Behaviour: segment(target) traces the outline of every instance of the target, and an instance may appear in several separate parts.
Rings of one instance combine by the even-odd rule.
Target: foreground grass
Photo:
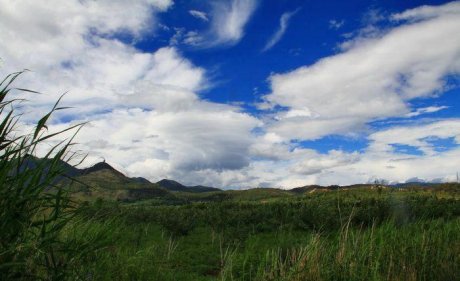
[[[73,137],[82,125],[78,124],[56,132],[48,132],[47,124],[54,112],[62,109],[58,100],[48,113],[43,116],[32,126],[30,131],[24,130],[21,119],[24,114],[18,108],[21,102],[27,102],[14,95],[19,92],[38,93],[30,90],[19,88],[15,88],[11,85],[24,71],[10,74],[0,81],[0,280],[62,280],[76,273],[73,269],[83,261],[86,253],[92,252],[94,243],[76,244],[74,240],[62,238],[62,230],[66,227],[67,223],[73,220],[77,206],[66,189],[56,186],[57,181],[63,175],[65,168],[63,163],[72,160],[75,154],[69,152],[73,144]],[[41,151],[46,156],[41,160],[35,157],[37,151]],[[60,141],[55,139],[63,134],[71,134],[68,138]]]
[[[432,221],[424,221],[398,226],[391,222],[387,222],[377,227],[361,229],[342,229],[328,234],[309,231],[279,230],[272,232],[249,234],[245,240],[230,244],[223,235],[213,235],[211,228],[199,227],[187,235],[175,238],[168,236],[162,228],[155,224],[149,223],[133,225],[125,221],[91,222],[90,230],[85,222],[76,223],[69,231],[69,235],[75,235],[84,240],[102,233],[109,233],[108,243],[104,251],[100,251],[86,264],[82,264],[82,274],[92,280],[455,280],[459,275],[460,220],[456,219],[447,222],[440,219]]]

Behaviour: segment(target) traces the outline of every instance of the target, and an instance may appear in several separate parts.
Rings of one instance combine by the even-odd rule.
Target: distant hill
[[[106,162],[100,162],[90,167],[81,169],[74,167],[63,161],[58,163],[63,172],[63,176],[58,177],[57,182],[60,186],[69,185],[74,196],[87,200],[98,198],[123,201],[134,201],[148,199],[155,199],[179,201],[186,200],[183,196],[177,196],[177,193],[198,193],[219,192],[223,191],[217,188],[198,185],[196,186],[186,186],[176,181],[164,179],[157,183],[153,183],[142,177],[128,177]],[[33,169],[40,166],[46,169],[52,164],[51,159],[39,158],[33,156],[29,156],[24,163],[22,169]]]
[[[128,177],[105,162],[100,162],[88,168],[72,170],[71,179],[64,179],[61,184],[69,184],[70,189],[77,198],[88,200],[100,198],[105,199],[123,201],[134,201],[150,199],[156,199],[176,201],[181,200],[167,190],[154,183],[151,182],[144,178],[136,177],[132,178]]]
[[[432,187],[440,185],[440,183],[421,182],[420,182],[408,182],[404,183],[399,183],[391,185],[392,186],[400,188],[420,187]]]
[[[319,189],[325,189],[325,187],[317,185],[309,185],[307,186],[299,187],[291,189],[290,191],[293,193],[297,194],[301,194],[310,192],[314,191],[313,192]]]
[[[242,201],[264,201],[295,196],[304,196],[316,192],[327,192],[335,190],[359,190],[372,189],[377,186],[373,184],[358,184],[346,186],[333,185],[329,186],[311,185],[299,187],[288,190],[276,188],[256,188],[241,190],[222,190],[217,188],[199,185],[193,186],[187,186],[173,180],[165,179],[153,183],[143,177],[128,177],[104,161],[87,168],[79,169],[64,162],[59,163],[65,175],[59,177],[56,183],[62,186],[67,186],[76,198],[90,201],[98,198],[128,202],[132,202],[144,200],[155,200],[161,203],[180,203],[237,200]],[[410,182],[399,184],[379,186],[379,188],[397,189],[444,190],[459,192],[459,183],[432,183]],[[46,169],[51,163],[51,159],[42,159],[31,156],[24,162],[22,169],[27,169],[39,167]]]
[[[119,176],[124,177],[124,175],[120,172],[104,161],[105,162],[100,162],[90,167],[83,169],[79,169],[79,175],[83,175],[104,170],[109,170],[113,172],[114,174],[118,174]]]
[[[38,167],[42,168],[46,171],[52,164],[52,160],[51,159],[43,158],[38,158],[32,155],[27,155],[24,159],[24,163],[21,163],[20,171],[27,169],[34,169]],[[80,174],[81,170],[63,161],[59,161],[57,164],[60,170],[67,176],[76,176]]]
[[[158,199],[162,201],[174,201],[174,202],[186,200],[185,197],[177,196],[177,192],[198,193],[214,192],[222,190],[216,188],[203,186],[186,186],[172,180],[162,180],[157,183],[153,183],[146,179],[141,177],[128,177],[104,161],[87,168],[81,169],[74,168],[70,170],[68,175],[74,179],[73,181],[65,180],[65,182],[70,183],[71,189],[77,197],[85,199],[92,199],[96,198],[113,199],[125,202],[152,199]],[[65,163],[62,164],[72,167]]]
[[[196,186],[186,186],[178,182],[173,180],[164,179],[159,181],[155,184],[157,184],[161,187],[167,190],[175,192],[190,192],[194,193],[209,192],[221,191],[223,190],[217,188],[198,185]]]

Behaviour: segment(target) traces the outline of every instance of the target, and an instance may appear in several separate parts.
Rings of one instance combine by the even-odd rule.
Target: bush
[[[7,98],[11,90],[33,92],[25,89],[11,88],[12,82],[24,72],[18,72],[7,76],[0,84],[0,230],[0,280],[22,279],[35,280],[43,279],[50,280],[63,280],[72,269],[72,263],[76,261],[78,255],[63,239],[61,234],[63,229],[75,214],[75,205],[63,187],[56,184],[59,178],[63,176],[65,169],[69,167],[66,163],[75,155],[68,151],[72,144],[72,137],[51,147],[43,158],[39,159],[34,156],[38,147],[46,141],[63,133],[70,130],[78,130],[82,125],[77,125],[56,133],[47,133],[47,123],[54,112],[60,109],[57,102],[49,113],[42,117],[37,123],[33,131],[25,134],[19,133],[18,127],[20,120],[21,114],[17,114],[17,105],[20,100]]]

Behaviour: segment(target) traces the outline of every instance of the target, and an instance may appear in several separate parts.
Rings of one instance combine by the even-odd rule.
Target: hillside
[[[258,188],[239,190],[223,190],[213,187],[199,185],[193,186],[187,186],[171,179],[164,179],[154,183],[142,177],[128,177],[104,161],[87,168],[79,169],[63,162],[61,163],[65,176],[60,177],[61,185],[70,184],[70,190],[76,198],[93,201],[98,198],[126,202],[131,202],[147,200],[155,200],[161,203],[169,202],[174,203],[222,201],[263,201],[307,195],[318,192],[345,191],[363,191],[376,188],[374,184],[360,184],[345,186],[334,185],[330,186],[310,185],[299,187],[288,190],[276,188]],[[458,192],[458,184],[452,183],[412,183],[384,186],[378,186],[379,189],[399,190],[406,189],[425,191],[441,191]],[[32,168],[49,165],[48,160],[29,156],[23,167]]]
[[[85,169],[81,174],[74,177],[70,184],[71,190],[76,197],[81,199],[90,200],[99,198],[113,200],[130,202],[131,201],[159,198],[163,200],[178,200],[175,196],[168,191],[153,183],[141,181],[137,178],[131,178],[127,177],[118,171],[112,168],[108,165],[99,165],[97,164],[89,169]]]
[[[193,193],[210,192],[221,191],[223,190],[217,188],[198,185],[194,186],[186,186],[178,182],[173,180],[164,179],[157,182],[158,185],[167,190],[177,192],[189,192]]]
[[[99,198],[127,202],[156,199],[162,202],[167,201],[178,202],[187,201],[187,196],[177,196],[177,193],[199,193],[220,192],[221,190],[217,188],[202,186],[186,186],[176,181],[163,179],[155,184],[146,179],[141,177],[128,177],[104,161],[87,168],[81,169],[76,168],[64,163],[62,163],[66,176],[61,184],[70,184],[70,189],[73,193],[75,197],[85,200],[91,200]],[[35,159],[34,161],[47,161],[45,160],[39,160]]]

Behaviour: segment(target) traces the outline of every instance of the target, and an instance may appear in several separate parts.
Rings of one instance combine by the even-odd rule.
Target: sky
[[[75,150],[88,155],[83,165],[91,165],[103,159],[129,176],[142,176],[154,182],[167,177],[189,185],[205,185],[226,188],[279,187],[290,188],[312,184],[343,185],[384,180],[390,183],[417,181],[442,182],[455,180],[460,167],[460,1],[422,1],[374,0],[370,1],[230,0],[201,1],[195,0],[66,0],[0,0],[0,76],[24,69],[31,70],[20,77],[14,86],[37,90],[43,94],[15,93],[30,100],[20,105],[19,110],[24,113],[21,128],[26,130],[66,92],[61,105],[73,107],[55,114],[49,127],[50,133],[81,122],[88,122],[77,136]]]

